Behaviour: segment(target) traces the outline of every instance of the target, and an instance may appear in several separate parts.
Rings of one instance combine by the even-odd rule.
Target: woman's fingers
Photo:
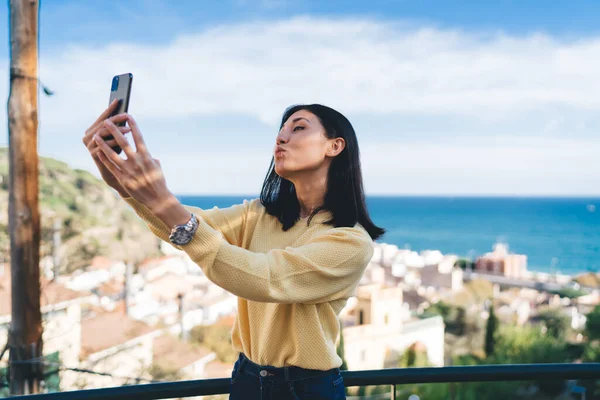
[[[103,124],[103,125],[99,127],[94,131],[92,131],[90,136],[87,141],[92,141],[93,143],[93,138],[96,134],[102,138],[105,138],[109,137],[113,135],[111,131]],[[131,128],[127,126],[117,126],[117,129],[124,135],[130,132],[131,132]]]
[[[118,123],[123,123],[127,122],[128,118],[128,114],[124,113],[121,113],[106,119],[111,121],[116,125],[120,124]]]
[[[109,127],[105,126],[104,126],[98,130],[97,133],[100,137],[105,138],[109,137],[114,136],[114,134]],[[130,127],[120,127],[116,126],[116,127],[122,135],[123,135],[132,131]]]
[[[92,125],[95,125],[96,123],[108,118],[115,109],[117,106],[119,100],[118,99],[114,99],[109,105],[100,115],[97,119]]]
[[[102,163],[119,182],[121,182],[121,181],[123,174],[122,170],[118,168],[118,167],[101,149],[98,153],[98,158]]]
[[[87,145],[88,142],[93,139],[94,134],[98,133],[102,128],[106,129],[104,126],[104,120],[109,119],[116,124],[126,122],[127,120],[127,114],[118,114],[118,115],[95,122],[85,133],[83,139],[83,143]],[[126,128],[127,132],[131,131],[130,127],[124,126],[122,128]]]
[[[104,120],[108,118],[114,111],[117,106],[118,102],[118,99],[114,99],[109,105],[86,131],[86,133],[90,131],[100,123]]]
[[[129,160],[135,158],[135,153],[129,143],[116,125],[109,119],[105,120],[104,124],[110,134],[121,148],[126,155]]]
[[[111,147],[117,146],[118,144],[116,140],[114,139],[113,134],[108,131],[105,127],[104,129],[99,129],[95,134],[97,134],[104,139],[105,142]],[[98,147],[92,136],[83,141],[85,145],[90,152]],[[118,129],[125,135],[132,131],[128,126],[119,126]]]
[[[105,142],[108,146],[112,148],[119,145],[116,140],[112,139],[110,140],[105,140]]]
[[[103,126],[97,131],[98,135],[104,138],[109,137],[107,136],[112,136],[113,134],[108,127],[104,126]],[[115,127],[119,130],[121,134],[125,134],[131,132],[131,128],[127,126],[117,126]]]
[[[135,120],[131,115],[127,115],[127,120],[128,124],[131,128],[132,135],[135,143],[137,152],[147,155],[148,151],[140,130]]]
[[[99,136],[95,135],[93,140],[102,152],[97,155],[101,156],[103,152],[106,159],[120,169],[121,169],[125,166],[125,162],[111,147],[107,145],[105,140]],[[106,166],[107,164],[105,161],[104,163]]]

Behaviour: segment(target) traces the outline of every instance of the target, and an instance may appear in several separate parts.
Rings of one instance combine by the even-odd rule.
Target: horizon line
[[[528,198],[551,199],[596,199],[600,200],[600,193],[594,194],[467,194],[427,194],[379,193],[374,193],[370,194],[366,194],[366,197],[394,197],[417,198]],[[260,197],[260,194],[251,194],[245,193],[234,194],[212,193],[175,193],[175,196],[188,197],[251,197],[256,198]]]

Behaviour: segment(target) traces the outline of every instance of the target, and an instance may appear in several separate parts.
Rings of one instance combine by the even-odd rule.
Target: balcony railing
[[[390,369],[357,371],[342,371],[346,387],[380,385],[392,385],[391,398],[396,399],[396,385],[433,383],[472,382],[561,380],[600,380],[600,363],[584,363],[582,364],[535,364],[513,365],[461,366],[445,367]],[[180,398],[206,395],[229,394],[230,378],[183,381],[137,385],[109,388],[74,391],[36,395],[10,397],[14,399],[31,400],[37,399],[42,400],[115,400],[119,399],[136,400],[147,400]]]

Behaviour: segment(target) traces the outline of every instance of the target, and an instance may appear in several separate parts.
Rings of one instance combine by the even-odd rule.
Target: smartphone
[[[128,109],[131,91],[133,76],[130,72],[125,74],[117,75],[112,78],[111,88],[109,101],[109,105],[116,99],[120,100],[114,112],[110,115],[113,116],[122,113],[128,112]],[[118,154],[123,150],[118,145],[111,148]],[[111,140],[113,136],[106,136],[105,140]],[[119,126],[124,126],[125,122],[116,124]]]

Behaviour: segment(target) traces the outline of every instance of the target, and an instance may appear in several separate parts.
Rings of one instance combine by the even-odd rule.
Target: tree
[[[483,279],[474,279],[464,285],[464,291],[468,292],[473,300],[477,303],[481,303],[493,297],[494,293],[493,284],[487,280]]]
[[[469,354],[453,357],[453,365],[523,364],[569,362],[575,360],[570,354],[569,347],[565,341],[550,335],[541,333],[539,327],[526,326],[522,327],[508,326],[499,326],[492,307],[490,313],[491,324],[497,326],[489,328],[487,332],[494,332],[493,339],[493,354],[483,359],[473,354]],[[532,383],[514,382],[476,382],[454,385],[428,384],[405,386],[401,386],[401,390],[408,390],[412,393],[419,395],[421,399],[436,400],[457,399],[472,400],[518,399],[531,398],[541,399],[556,398],[565,391],[566,383],[563,379],[533,381],[542,393],[536,397],[532,397],[525,389]],[[598,346],[587,346],[583,361],[589,361],[600,360],[600,342],[595,342]],[[588,381],[586,387],[595,388],[595,381]]]
[[[495,349],[492,357],[485,360],[487,363],[496,364],[526,364],[567,362],[572,361],[565,341],[547,334],[541,333],[540,328],[531,326],[516,327],[512,326],[503,326],[499,331],[496,337]]]
[[[401,367],[405,367],[409,368],[414,366],[416,361],[416,352],[415,348],[411,345],[406,351],[402,357],[400,363]]]
[[[450,316],[452,310],[452,306],[443,302],[444,301],[440,301],[434,304],[433,304],[426,309],[426,312],[429,316],[429,314],[434,315],[441,315],[445,323],[447,323]]]
[[[467,259],[461,258],[462,259],[458,259],[455,263],[454,266],[463,269],[461,270],[471,269],[469,270],[474,270],[475,268],[475,263],[472,261]]]
[[[600,362],[600,342],[596,341],[585,343],[584,351],[582,357],[582,362]],[[600,393],[600,384],[596,380],[590,379],[588,380],[580,380],[579,384],[585,387],[588,393],[595,394]]]
[[[180,370],[172,368],[168,366],[161,365],[154,362],[149,369],[148,372],[154,382],[155,381],[170,382],[177,381],[182,379],[182,374]]]
[[[367,395],[367,387],[365,386],[360,386],[357,392],[357,396],[361,397],[361,398]]]
[[[0,368],[0,398],[8,397],[9,396],[8,387],[8,372],[7,368]]]
[[[497,337],[497,341],[493,358],[485,360],[490,363],[507,364],[525,364],[570,362],[574,360],[570,357],[566,342],[562,339],[547,334],[543,334],[538,327],[524,326],[526,327],[503,327]],[[564,390],[565,386],[565,380],[546,380],[534,382],[541,391],[553,398]]]
[[[587,293],[586,292],[580,289],[570,288],[571,287],[566,287],[559,290],[554,291],[550,291],[549,293],[558,295],[561,297],[563,297],[571,299],[575,299],[579,297],[583,296]]]
[[[427,350],[425,346],[420,342],[416,342],[408,347],[403,354],[400,359],[398,365],[399,368],[422,367],[427,367],[429,364]]]
[[[600,306],[596,306],[591,312],[586,315],[586,322],[585,333],[589,340],[596,340],[600,339]]]
[[[589,342],[591,343],[586,343],[582,357],[582,361],[585,362],[600,362],[600,343],[598,342]]]
[[[201,344],[207,347],[216,354],[218,360],[227,363],[232,363],[237,360],[238,356],[232,347],[231,336],[231,329],[229,326],[218,323],[206,326],[197,326],[193,328],[190,333],[190,338],[192,342]]]
[[[496,342],[496,333],[498,326],[498,320],[495,314],[493,304],[490,304],[489,315],[486,326],[485,347],[485,353],[487,357],[493,356]]]
[[[392,388],[388,385],[378,385],[380,386],[376,386],[372,387],[368,394],[371,396],[375,396],[377,395],[390,393]]]
[[[457,335],[460,336],[464,335],[466,330],[466,311],[464,307],[458,307],[457,309],[457,313],[455,323],[455,330]]]
[[[547,309],[542,311],[538,314],[538,318],[543,322],[547,329],[547,334],[553,337],[558,338],[565,338],[566,334],[569,329],[569,321],[567,316],[562,313],[559,309]]]
[[[346,363],[345,356],[344,343],[343,328],[340,321],[340,337],[339,342],[337,348],[337,352],[338,356],[342,359],[342,364],[340,367],[341,370],[348,370],[347,361]]]

